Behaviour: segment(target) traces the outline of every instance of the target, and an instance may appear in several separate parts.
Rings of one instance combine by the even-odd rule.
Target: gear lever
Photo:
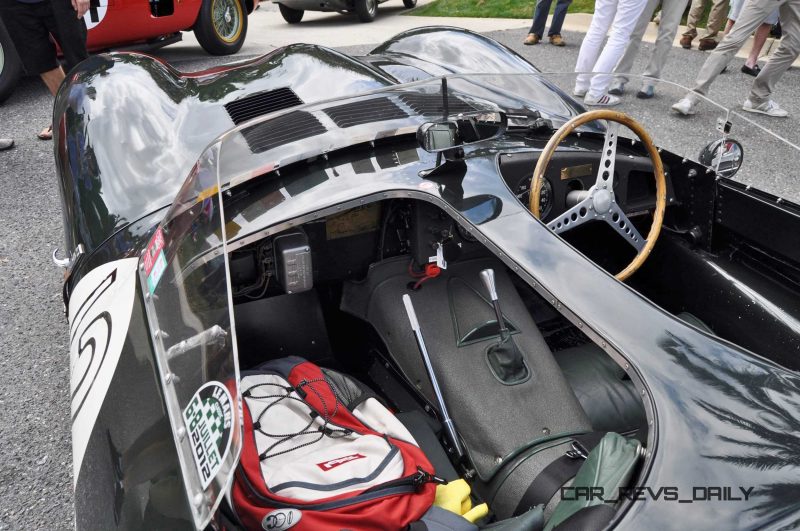
[[[508,329],[505,325],[505,321],[502,314],[499,302],[499,298],[496,290],[495,277],[493,269],[485,269],[480,272],[480,277],[489,294],[489,297],[492,302],[496,316],[497,321],[499,328],[501,343],[507,340],[510,334]]]
[[[499,338],[498,342],[488,347],[486,352],[489,365],[495,376],[505,384],[512,384],[521,383],[529,378],[530,373],[522,355],[512,338],[502,314],[496,287],[494,269],[487,268],[480,272],[480,278],[487,290],[493,305],[499,329]]]

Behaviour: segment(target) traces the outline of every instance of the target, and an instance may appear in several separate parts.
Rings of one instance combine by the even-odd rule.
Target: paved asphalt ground
[[[0,186],[2,190],[0,221],[0,417],[0,529],[65,529],[73,526],[67,331],[60,295],[60,272],[49,259],[54,248],[62,245],[63,231],[51,143],[37,140],[34,134],[50,120],[51,101],[39,79],[28,78],[0,109],[0,136],[16,137],[17,148],[0,154]],[[778,141],[745,124],[735,124],[734,135],[745,139],[747,165],[740,179],[798,202],[800,193],[795,181],[800,155],[782,148]],[[668,114],[667,107],[681,95],[680,89],[663,94],[646,106],[629,96],[626,109],[643,118],[659,144],[694,155],[711,136],[717,113],[705,112],[702,116],[682,120]],[[581,35],[568,32],[565,36],[570,45],[561,49],[546,45],[523,47],[524,28],[486,33],[514,49],[546,71],[569,71],[574,66]],[[800,71],[793,69],[786,74],[774,97],[793,114],[790,119],[780,120],[758,117],[757,122],[770,125],[796,144],[800,144]],[[743,61],[735,59],[729,74],[722,76],[710,94],[728,107],[741,103],[752,79],[738,72]],[[226,62],[226,58],[210,58],[197,48],[183,46],[163,49],[157,53],[182,70],[197,70]],[[706,56],[702,52],[674,49],[664,78],[687,85]],[[344,27],[343,17],[334,14],[311,22],[321,32],[360,31],[357,21]],[[402,11],[389,5],[382,6],[379,17],[396,16]],[[238,60],[269,51],[248,46]],[[347,52],[362,53],[372,48],[368,44],[341,48]],[[264,17],[275,8],[268,4],[253,17]],[[638,60],[635,71],[641,71],[642,61]]]

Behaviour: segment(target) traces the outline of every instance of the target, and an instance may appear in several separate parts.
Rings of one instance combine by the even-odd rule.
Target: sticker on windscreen
[[[164,234],[161,227],[159,226],[152,237],[143,256],[144,271],[149,292],[153,294],[167,266],[164,248],[165,244]]]
[[[230,447],[232,431],[232,398],[227,388],[219,382],[211,381],[202,386],[194,395],[188,405],[183,412],[183,418],[191,446],[193,457],[203,489],[206,489],[218,472]]]

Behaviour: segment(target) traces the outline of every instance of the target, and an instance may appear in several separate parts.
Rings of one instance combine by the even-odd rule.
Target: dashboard
[[[567,198],[570,192],[587,190],[595,183],[601,156],[598,150],[557,150],[546,170],[540,197],[540,206],[543,221],[548,221],[569,209]],[[613,188],[617,201],[629,216],[653,209],[656,203],[656,193],[653,166],[649,157],[626,151],[619,147],[617,153]],[[532,175],[540,150],[502,152],[498,157],[499,170],[505,182],[523,204],[527,206],[530,200],[530,190]],[[674,202],[674,190],[666,167],[667,187],[667,204]]]

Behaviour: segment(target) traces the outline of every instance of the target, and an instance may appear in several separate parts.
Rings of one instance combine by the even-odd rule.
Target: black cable
[[[295,388],[274,383],[261,383],[253,386],[243,392],[243,397],[261,400],[266,399],[276,399],[262,410],[253,424],[254,428],[267,437],[274,439],[278,439],[259,455],[261,461],[291,452],[317,443],[325,436],[333,438],[352,433],[351,429],[329,428],[329,424],[338,411],[340,398],[334,386],[330,385],[326,378],[320,378],[312,380],[304,380]],[[299,402],[309,408],[309,422],[301,430],[292,433],[278,434],[267,433],[262,426],[262,420],[270,408],[288,399]],[[319,398],[323,411],[321,415],[312,409],[303,399],[291,396],[291,392],[301,392],[305,386]],[[322,395],[311,383],[324,382],[333,392],[335,399],[334,407],[331,411],[326,400]],[[301,436],[316,435],[315,439],[275,453],[270,453],[282,444]],[[252,395],[253,389],[266,386],[281,388],[287,394]],[[317,417],[321,417],[324,423],[316,429],[311,429]]]

